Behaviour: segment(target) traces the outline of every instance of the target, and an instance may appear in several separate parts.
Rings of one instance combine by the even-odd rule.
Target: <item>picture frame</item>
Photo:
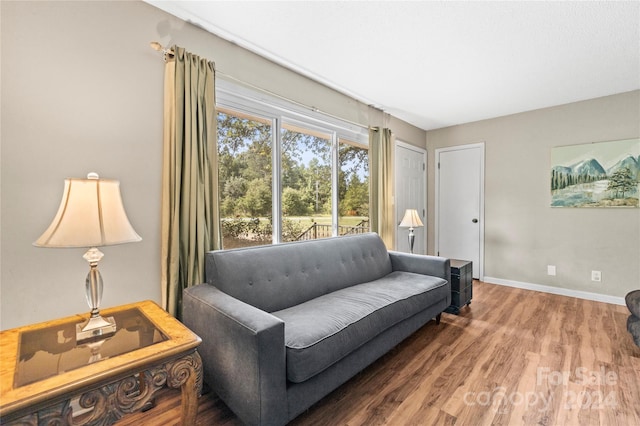
[[[551,149],[551,171],[550,175],[551,207],[620,208],[639,208],[638,200],[640,193],[640,138],[629,139],[555,147]]]

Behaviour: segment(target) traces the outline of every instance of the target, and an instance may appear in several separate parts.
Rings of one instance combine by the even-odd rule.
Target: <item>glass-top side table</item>
[[[36,329],[26,330],[20,334],[18,361],[14,384],[15,388],[22,386],[119,355],[123,354],[164,341],[169,339],[137,307],[116,312],[112,315],[116,324],[116,331],[113,336],[105,338],[99,338],[87,343],[77,344],[76,339],[76,321],[72,321]]]
[[[103,315],[113,317],[116,324],[116,332],[110,336],[78,343],[76,339],[76,324],[85,322],[89,314],[80,315],[0,332],[0,424],[39,424],[53,420],[63,424],[93,425],[113,423],[126,414],[147,407],[155,392],[165,386],[182,389],[183,424],[195,424],[197,401],[202,385],[202,364],[196,349],[201,342],[200,338],[153,302],[147,301],[104,310]]]

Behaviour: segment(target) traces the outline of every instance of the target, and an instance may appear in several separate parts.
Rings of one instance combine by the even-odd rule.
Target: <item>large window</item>
[[[365,129],[359,128],[354,130],[293,111],[224,92],[218,96],[218,124],[219,184],[224,248],[230,248],[329,237],[369,231],[368,143]]]

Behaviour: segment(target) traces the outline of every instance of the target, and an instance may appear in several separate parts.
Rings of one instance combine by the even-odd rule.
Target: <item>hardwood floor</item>
[[[476,282],[473,289],[474,297],[471,305],[462,309],[460,315],[443,314],[440,326],[432,321],[376,362],[291,422],[293,426],[315,425],[640,425],[640,348],[636,347],[626,329],[627,307]],[[171,390],[163,393],[154,409],[124,418],[118,425],[178,425],[180,410],[180,392]],[[198,425],[240,425],[239,419],[211,392],[200,399]]]

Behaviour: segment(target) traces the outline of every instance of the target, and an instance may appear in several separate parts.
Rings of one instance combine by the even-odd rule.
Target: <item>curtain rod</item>
[[[317,112],[332,118],[338,120],[360,127],[366,127],[361,123],[354,122],[320,110],[316,107],[310,106],[294,100],[289,99],[283,96],[252,84],[220,71],[216,69],[216,74],[218,74],[229,80],[232,80],[240,84],[250,88],[291,103],[303,108],[309,109],[310,111]],[[156,41],[150,42],[151,48],[157,51],[162,52],[165,62],[167,61],[167,57],[173,58],[175,56],[175,52],[170,48],[165,47]],[[384,111],[372,105],[368,105],[368,107],[381,111],[384,115]],[[365,126],[376,131],[379,129],[377,127]]]

